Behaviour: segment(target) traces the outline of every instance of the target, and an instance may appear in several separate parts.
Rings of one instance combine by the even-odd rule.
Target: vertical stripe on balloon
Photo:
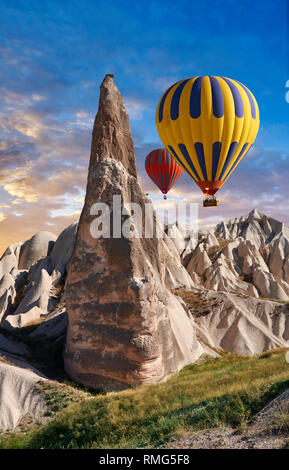
[[[168,173],[166,173],[166,178],[165,187],[168,188],[169,178],[170,180],[170,174]]]
[[[238,142],[232,142],[230,145],[229,150],[227,154],[226,159],[223,166],[219,179],[219,181],[221,181],[226,170],[227,170],[228,166],[232,159],[234,155]]]
[[[185,145],[181,143],[179,144],[178,145],[180,150],[187,163],[195,175],[195,178],[199,180],[200,181],[201,179],[192,161]]]
[[[212,96],[213,114],[215,117],[219,118],[223,116],[224,114],[224,101],[222,92],[221,87],[218,81],[215,77],[210,76],[209,78],[210,80]]]
[[[173,174],[173,175],[170,182],[169,183],[169,187],[167,188],[171,189],[171,187],[173,184],[175,180],[175,179],[179,177],[179,173],[175,172],[177,173]]]
[[[152,178],[157,186],[160,188],[158,189],[161,189],[159,180],[158,179],[156,174],[154,173],[152,176]]]
[[[191,90],[190,99],[190,115],[192,118],[196,118],[200,117],[201,113],[201,98],[202,78],[204,77],[198,77],[194,82]]]
[[[215,142],[213,143],[212,156],[212,181],[214,181],[216,176],[217,169],[218,167],[221,150],[222,144],[221,142]]]
[[[244,107],[242,98],[240,93],[233,81],[224,77],[220,77],[227,83],[231,91],[234,101],[235,110],[235,114],[238,118],[242,118],[244,115]]]
[[[183,168],[190,174],[192,178],[196,180],[196,179],[199,180],[199,179],[192,171],[190,172],[185,165],[178,156],[174,149],[171,145],[168,145],[169,148],[171,153],[174,157],[175,159],[181,166]]]
[[[256,110],[254,101],[251,93],[243,84],[238,81],[237,82],[244,90],[248,97],[250,103],[251,109],[251,114],[253,119],[257,118],[256,117]]]
[[[171,145],[168,145],[169,148],[171,153],[174,157],[177,162],[184,168],[185,168],[185,166],[180,159],[174,149]]]
[[[180,167],[174,159],[172,159],[173,161],[168,173],[169,177],[168,183],[168,187],[170,188],[173,181],[176,175],[178,175],[180,170]],[[181,168],[181,172],[183,171]]]
[[[176,120],[179,116],[179,107],[181,94],[185,85],[189,80],[190,79],[185,79],[187,80],[182,81],[175,90],[171,100],[170,112],[171,118],[172,120]]]
[[[248,142],[244,144],[235,162],[233,166],[226,177],[226,179],[228,178],[235,169],[243,155],[247,148],[248,144]],[[248,149],[249,150],[250,146]]]
[[[150,165],[152,166],[156,163],[155,158],[156,157],[158,152],[157,151],[157,150],[153,152],[151,156],[151,158]]]
[[[167,96],[170,91],[178,82],[177,82],[171,86],[164,94],[161,100],[159,107],[159,121],[160,123],[163,119],[163,110],[165,101]]]
[[[196,142],[194,145],[198,160],[203,174],[204,180],[206,181],[208,180],[206,167],[204,151],[203,144],[200,142]]]

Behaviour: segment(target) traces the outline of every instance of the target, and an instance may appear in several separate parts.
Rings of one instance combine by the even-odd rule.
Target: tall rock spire
[[[66,300],[69,322],[65,358],[65,370],[76,381],[91,387],[109,389],[124,388],[131,385],[159,382],[197,358],[203,352],[195,336],[193,323],[177,299],[165,286],[165,266],[163,258],[163,241],[156,238],[126,238],[121,233],[119,238],[94,238],[91,234],[91,225],[96,216],[90,214],[94,203],[106,203],[110,209],[112,221],[113,195],[120,195],[124,206],[131,202],[138,203],[142,210],[143,221],[145,203],[149,202],[143,193],[137,180],[135,157],[128,116],[120,93],[114,83],[112,75],[106,75],[100,90],[99,108],[94,125],[86,197],[80,219],[75,247],[68,269]],[[124,221],[126,216],[122,215],[120,220]]]
[[[93,132],[90,164],[94,166],[100,160],[111,158],[121,162],[130,175],[137,177],[136,165],[134,155],[134,144],[131,136],[129,118],[121,95],[114,83],[112,74],[107,74],[104,79],[100,87],[99,108],[95,119]],[[89,176],[92,174],[89,171]]]

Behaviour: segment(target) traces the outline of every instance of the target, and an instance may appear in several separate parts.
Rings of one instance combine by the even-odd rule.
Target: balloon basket
[[[166,200],[167,198],[166,194],[165,196],[164,194],[163,199]]]
[[[203,205],[204,207],[208,207],[219,206],[219,200],[217,200],[217,199],[213,197],[214,198],[207,198],[203,200]]]

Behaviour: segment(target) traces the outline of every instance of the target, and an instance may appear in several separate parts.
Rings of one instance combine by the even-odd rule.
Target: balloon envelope
[[[156,114],[156,124],[159,135],[164,145],[170,152],[174,158],[185,170],[198,185],[205,195],[211,196],[223,185],[248,151],[255,139],[259,128],[259,110],[256,100],[250,91],[240,82],[225,77],[207,76],[201,76],[182,80],[173,85],[164,93],[159,102]]]
[[[145,161],[145,168],[148,175],[152,180],[156,184],[163,194],[167,194],[167,193],[172,187],[179,178],[183,172],[183,168],[172,157],[170,153],[165,149],[156,149],[148,154]]]

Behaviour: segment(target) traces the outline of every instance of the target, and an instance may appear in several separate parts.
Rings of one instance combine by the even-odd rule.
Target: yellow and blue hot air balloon
[[[248,88],[239,82],[225,77],[209,76],[200,76],[182,80],[174,84],[164,93],[159,102],[156,114],[156,124],[161,141],[175,159],[185,170],[197,184],[208,199],[204,201],[204,205],[219,205],[213,196],[223,185],[248,151],[257,136],[259,125],[259,109],[255,98]]]

